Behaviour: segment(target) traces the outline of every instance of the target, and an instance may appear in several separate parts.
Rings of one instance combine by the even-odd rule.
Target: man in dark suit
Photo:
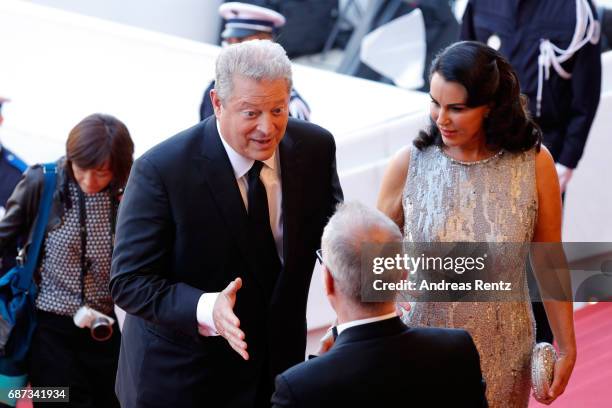
[[[402,237],[396,224],[379,211],[356,203],[348,203],[340,206],[325,228],[322,239],[323,280],[328,298],[337,315],[337,339],[331,349],[321,356],[295,366],[276,378],[276,390],[272,398],[273,407],[335,407],[486,407],[485,387],[482,377],[478,352],[469,334],[464,329],[410,328],[404,325],[396,314],[393,293],[387,302],[370,303],[363,301],[362,275],[367,269],[362,267],[364,244],[378,244],[401,241]],[[386,283],[399,281],[399,271],[387,271],[376,277]]]
[[[323,228],[342,196],[335,165],[335,144],[330,132],[307,122],[288,119],[288,106],[292,67],[281,46],[269,41],[255,40],[223,48],[216,65],[216,87],[212,95],[216,115],[154,147],[134,163],[118,216],[116,243],[112,267],[111,292],[116,304],[126,311],[116,389],[122,407],[269,407],[274,376],[304,359],[306,337],[306,305],[313,264]]]

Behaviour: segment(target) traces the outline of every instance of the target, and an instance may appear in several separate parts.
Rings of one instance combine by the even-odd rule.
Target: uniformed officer
[[[20,179],[22,174],[28,166],[25,163],[10,151],[0,144],[0,218],[4,215],[6,203]],[[0,254],[3,258],[0,258],[0,276],[14,266],[14,258],[15,254]],[[4,119],[2,115],[2,105],[10,100],[0,96],[0,127]]]
[[[225,22],[224,30],[221,35],[223,40],[222,45],[224,46],[255,39],[274,40],[279,28],[283,26],[286,21],[284,16],[277,12],[260,6],[237,2],[223,3],[219,8],[219,13]],[[289,113],[292,117],[308,121],[310,117],[310,110],[308,105],[293,87],[290,94]],[[200,121],[214,113],[210,97],[210,92],[214,87],[215,82],[213,80],[204,93],[200,108]]]
[[[498,50],[508,58],[518,75],[522,92],[528,96],[530,112],[543,131],[544,143],[555,159],[561,192],[564,192],[581,157],[599,103],[601,84],[600,32],[592,0],[530,0],[501,2],[496,0],[469,0],[463,19],[461,39],[481,41]],[[533,302],[533,309],[536,322],[536,340],[553,343],[553,336],[541,302]],[[536,285],[532,275],[529,271],[529,286],[535,291]]]
[[[557,165],[561,190],[564,192],[575,168],[582,156],[587,137],[599,104],[601,84],[600,28],[596,18],[595,9],[591,0],[538,0],[503,2],[492,0],[470,0],[463,18],[461,39],[481,41],[500,51],[510,61],[519,78],[522,92],[529,97],[529,108],[535,120],[542,129],[546,146],[550,151]]]

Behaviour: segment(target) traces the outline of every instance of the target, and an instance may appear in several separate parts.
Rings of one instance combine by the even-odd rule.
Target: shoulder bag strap
[[[42,165],[44,176],[44,183],[41,201],[39,205],[38,214],[34,227],[34,231],[31,244],[27,252],[25,264],[20,268],[19,279],[17,283],[17,287],[27,291],[30,288],[33,277],[34,271],[38,262],[41,247],[49,217],[53,193],[56,185],[56,179],[57,167],[56,163],[47,163]]]

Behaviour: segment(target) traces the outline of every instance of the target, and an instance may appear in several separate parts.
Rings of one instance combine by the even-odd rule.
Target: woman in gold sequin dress
[[[561,200],[557,176],[551,155],[541,144],[541,133],[527,113],[517,77],[508,62],[499,53],[483,44],[474,42],[461,42],[448,47],[432,64],[431,85],[431,128],[421,132],[413,144],[397,153],[386,171],[378,200],[378,207],[400,225],[407,242],[559,242],[561,238]],[[513,302],[415,302],[404,317],[407,324],[415,326],[460,327],[470,332],[480,353],[483,375],[487,383],[487,399],[491,407],[527,407],[530,393],[530,364],[535,330],[530,303],[517,301]],[[576,354],[571,302],[547,301],[545,306],[560,351],[551,392],[542,402],[550,403],[564,391],[574,365]],[[517,249],[505,264],[503,273],[516,284],[526,288],[525,265],[526,251]]]

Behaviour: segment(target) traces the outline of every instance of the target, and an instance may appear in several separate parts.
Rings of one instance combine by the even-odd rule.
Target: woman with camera
[[[120,342],[120,336],[113,310],[113,303],[108,289],[114,238],[115,222],[119,201],[128,177],[133,160],[133,143],[127,128],[121,121],[109,115],[94,114],[85,118],[71,130],[66,145],[66,156],[57,161],[57,181],[35,278],[38,285],[38,295],[36,300],[37,324],[31,344],[29,377],[32,387],[70,387],[70,406],[87,407],[119,407],[114,393],[114,385]],[[31,239],[31,230],[38,213],[44,176],[42,167],[37,165],[28,169],[7,203],[6,213],[0,224],[0,254],[22,236],[27,247]]]

